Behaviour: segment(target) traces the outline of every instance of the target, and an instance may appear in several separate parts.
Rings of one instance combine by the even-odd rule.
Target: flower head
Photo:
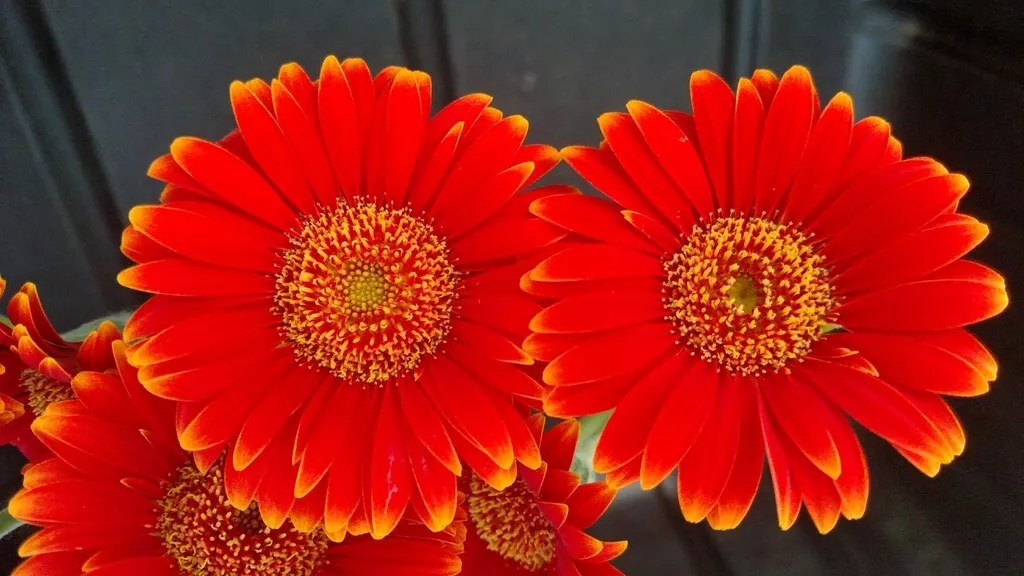
[[[779,79],[765,69],[740,82],[735,93],[715,74],[699,71],[690,78],[694,115],[662,111],[641,101],[628,102],[627,113],[607,113],[597,120],[605,139],[598,148],[570,147],[561,152],[569,164],[611,201],[574,194],[536,199],[530,211],[571,233],[562,251],[543,261],[521,280],[525,289],[554,302],[532,320],[526,351],[547,364],[542,379],[553,387],[543,406],[551,415],[574,416],[616,409],[597,445],[593,464],[616,487],[639,479],[644,488],[654,487],[675,470],[683,516],[721,528],[735,527],[746,514],[760,481],[766,455],[774,484],[780,525],[789,528],[804,505],[820,532],[832,530],[840,515],[856,519],[864,513],[868,494],[867,463],[849,419],[887,440],[913,464],[931,476],[964,450],[964,433],[942,395],[971,396],[984,393],[997,373],[992,355],[963,327],[996,315],[1008,305],[1004,279],[985,266],[961,258],[983,240],[989,228],[956,210],[969,182],[930,158],[905,158],[887,123],[875,116],[854,122],[851,98],[840,92],[822,110],[808,71],[796,66]]]
[[[306,495],[320,493],[320,515],[329,534],[388,535],[409,508],[435,531],[449,525],[456,512],[456,484],[464,462],[490,471],[483,478],[497,489],[514,481],[518,463],[534,468],[540,464],[539,448],[512,406],[513,398],[538,404],[544,388],[522,368],[534,362],[519,347],[539,306],[518,289],[518,277],[532,265],[529,255],[563,237],[564,231],[529,214],[528,202],[551,192],[543,189],[517,195],[557,162],[557,151],[547,146],[523,145],[528,123],[520,116],[503,117],[484,94],[465,95],[431,117],[431,79],[424,73],[390,66],[373,77],[363,60],[328,57],[316,82],[295,64],[286,65],[270,84],[257,80],[231,84],[231,102],[239,128],[219,143],[181,137],[151,166],[150,175],[167,183],[160,205],[133,208],[121,249],[138,264],[119,275],[123,285],[155,294],[127,324],[128,354],[146,390],[179,403],[178,439],[207,464],[231,444],[225,467],[228,496],[242,508],[255,498],[267,523],[278,527]]]
[[[371,566],[374,574],[391,575],[408,574],[408,565],[421,566],[423,575],[442,576],[458,574],[465,530],[462,517],[437,535],[415,520],[402,521],[388,540],[376,541],[367,536],[355,536],[335,545],[317,524],[316,515],[323,493],[298,500],[293,522],[280,527],[268,527],[262,520],[255,502],[241,511],[234,506],[225,489],[224,475],[229,473],[221,457],[199,470],[192,457],[178,446],[174,431],[175,404],[149,395],[138,382],[137,371],[126,362],[124,343],[113,343],[117,371],[79,373],[73,380],[80,399],[55,403],[31,427],[55,456],[27,467],[23,489],[12,500],[8,509],[15,518],[43,528],[24,542],[18,552],[27,559],[14,572],[19,576],[62,574],[145,574],[149,576],[254,576],[265,574],[288,576],[347,576],[366,573]]]
[[[609,575],[622,574],[608,563],[626,550],[626,542],[602,542],[583,532],[597,521],[611,503],[617,492],[601,482],[580,485],[580,478],[569,470],[577,441],[580,426],[576,420],[567,420],[546,431],[542,413],[529,418],[531,432],[541,446],[543,463],[538,470],[521,469],[519,478],[503,491],[496,490],[472,471],[467,471],[462,480],[462,489],[467,495],[467,535],[463,557],[463,574],[470,576],[508,576],[529,574],[559,576],[574,574],[591,575]]]
[[[49,453],[30,432],[30,425],[51,403],[75,398],[71,379],[80,369],[101,371],[112,368],[114,364],[110,346],[113,341],[120,338],[120,332],[112,322],[103,322],[80,342],[69,342],[62,338],[47,317],[34,284],[26,283],[11,298],[7,306],[7,314],[12,326],[0,322],[0,444],[14,444],[31,462],[47,457]],[[0,297],[7,284],[0,277]]]

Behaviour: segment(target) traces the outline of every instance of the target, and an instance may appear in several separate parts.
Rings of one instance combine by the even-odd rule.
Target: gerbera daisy
[[[971,396],[984,393],[997,373],[992,355],[963,327],[998,314],[1008,304],[1004,281],[995,271],[961,258],[985,238],[988,227],[955,210],[969,183],[930,158],[905,159],[886,122],[873,116],[854,123],[851,97],[838,93],[822,111],[808,70],[794,66],[780,80],[764,69],[740,81],[736,93],[711,72],[697,72],[690,78],[694,115],[662,111],[641,101],[629,101],[626,113],[606,113],[597,120],[605,139],[598,148],[570,147],[561,152],[570,165],[611,200],[569,195],[539,199],[530,206],[535,214],[573,233],[564,250],[542,262],[523,279],[525,289],[557,300],[533,319],[525,350],[548,363],[542,379],[554,387],[543,407],[554,416],[574,416],[616,408],[596,447],[593,465],[617,486],[639,479],[644,489],[658,485],[676,468],[679,500],[684,517],[720,528],[734,527],[745,516],[760,481],[765,453],[775,488],[780,526],[791,527],[803,503],[820,532],[830,531],[840,516],[861,517],[869,492],[865,459],[848,417],[889,442],[914,465],[931,476],[964,450],[964,432],[942,395]]]
[[[462,556],[463,574],[467,576],[520,576],[528,573],[543,576],[589,576],[622,575],[609,562],[625,551],[627,542],[602,542],[583,532],[602,516],[617,493],[602,481],[580,485],[580,479],[570,468],[577,443],[579,425],[576,420],[566,420],[546,431],[544,414],[535,414],[528,419],[531,434],[541,447],[543,464],[536,470],[521,469],[518,479],[503,491],[496,490],[473,471],[467,470],[461,481],[461,491],[467,494],[466,505],[468,515],[465,551]]]
[[[112,322],[103,322],[80,342],[67,342],[58,332],[46,316],[35,285],[27,282],[11,298],[7,306],[7,315],[12,325],[0,323],[0,444],[13,444],[32,462],[47,457],[49,453],[30,431],[31,424],[52,402],[74,398],[71,382],[73,375],[81,370],[103,371],[112,368],[114,364],[110,346],[113,341],[120,338],[119,330]],[[4,292],[7,283],[0,277],[0,297]]]
[[[178,446],[175,436],[175,404],[148,394],[139,383],[136,369],[127,364],[122,341],[112,344],[118,369],[110,372],[82,372],[72,380],[79,399],[55,403],[32,424],[33,431],[56,456],[26,467],[23,489],[11,501],[8,509],[15,518],[43,528],[24,542],[18,552],[27,558],[11,576],[77,576],[84,572],[94,576],[297,576],[408,575],[413,565],[417,574],[440,576],[458,574],[465,529],[464,514],[442,532],[434,533],[413,519],[401,522],[388,540],[374,540],[367,536],[354,536],[334,545],[317,525],[324,493],[322,489],[296,502],[292,523],[275,529],[264,525],[254,502],[239,511],[225,490],[224,477],[228,472],[220,459],[208,464],[205,473],[199,471],[192,457]],[[255,479],[262,489],[275,478]]]
[[[259,79],[230,85],[231,101],[239,129],[219,143],[181,137],[150,167],[150,175],[167,183],[160,205],[133,208],[121,248],[138,264],[119,275],[122,285],[155,294],[127,323],[128,355],[149,392],[179,402],[178,440],[186,450],[215,454],[234,441],[227,466],[241,473],[254,468],[273,441],[288,442],[292,466],[271,470],[276,482],[294,485],[294,493],[260,509],[269,525],[279,526],[298,498],[326,488],[325,521],[329,533],[369,531],[377,539],[389,534],[410,504],[430,528],[438,531],[452,521],[462,461],[481,469],[491,486],[504,489],[516,478],[516,461],[536,469],[541,457],[524,421],[512,409],[512,397],[539,400],[543,387],[520,368],[533,362],[519,347],[538,308],[517,286],[524,268],[517,258],[559,240],[565,232],[529,214],[528,203],[545,191],[516,195],[557,163],[557,150],[541,145],[523,145],[528,123],[520,116],[504,117],[483,93],[461,97],[430,118],[430,76],[392,66],[373,77],[363,60],[327,58],[315,83],[295,64],[286,65],[269,85]],[[284,426],[293,414],[300,415],[296,431]],[[228,483],[247,474],[228,474]]]

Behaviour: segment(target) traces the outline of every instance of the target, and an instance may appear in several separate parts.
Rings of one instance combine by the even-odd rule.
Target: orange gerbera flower
[[[538,307],[518,289],[517,279],[526,269],[517,258],[562,238],[563,231],[528,214],[528,202],[546,192],[516,195],[557,163],[557,152],[548,146],[523,145],[528,123],[520,116],[503,117],[483,93],[462,97],[430,118],[430,76],[391,66],[373,78],[364,61],[327,58],[315,83],[295,64],[286,65],[270,86],[260,80],[233,83],[229,92],[239,129],[219,143],[181,137],[150,167],[150,175],[167,183],[160,205],[133,208],[122,250],[139,264],[119,275],[122,285],[155,294],[126,325],[130,361],[140,368],[140,381],[155,395],[179,401],[179,442],[208,462],[230,442],[228,491],[246,493],[251,478],[269,470],[261,457],[277,442],[287,446],[289,462],[266,473],[294,490],[258,496],[265,521],[279,526],[296,502],[319,487],[326,489],[325,520],[329,533],[369,531],[377,539],[389,534],[410,504],[433,531],[449,525],[456,511],[456,484],[464,462],[489,471],[485,479],[499,489],[516,478],[516,461],[536,469],[541,456],[524,422],[512,408],[512,396],[539,401],[543,387],[520,368],[533,362],[519,346]]]
[[[963,429],[941,395],[972,396],[986,392],[997,371],[991,354],[963,327],[998,314],[1008,303],[1003,278],[983,265],[960,259],[987,235],[987,226],[955,210],[968,181],[929,158],[904,159],[886,121],[872,117],[853,123],[852,101],[841,92],[821,111],[808,70],[794,66],[780,80],[764,69],[740,81],[736,94],[712,72],[697,72],[690,79],[694,116],[630,101],[627,114],[607,113],[598,121],[605,140],[599,148],[571,147],[561,151],[569,164],[613,202],[570,194],[536,200],[530,210],[573,233],[564,250],[539,264],[522,282],[529,291],[558,300],[533,319],[525,350],[545,362],[544,381],[555,387],[544,402],[547,413],[568,417],[616,408],[595,450],[594,465],[617,486],[639,478],[644,489],[657,485],[678,467],[678,497],[685,518],[725,529],[739,524],[754,497],[767,453],[782,528],[791,527],[803,502],[820,532],[830,531],[840,516],[861,517],[869,492],[865,459],[847,417],[887,440],[913,464],[931,476],[964,449]]]
[[[473,471],[467,471],[462,480],[462,491],[467,494],[468,521],[462,574],[469,576],[516,576],[527,574],[558,576],[601,576],[622,574],[608,563],[626,550],[626,541],[602,542],[583,532],[598,520],[612,502],[616,492],[603,482],[580,485],[580,478],[570,470],[580,426],[576,420],[565,420],[546,432],[544,414],[535,414],[529,418],[530,433],[541,447],[543,463],[538,470],[520,470],[519,479],[503,491],[495,490]]]
[[[254,576],[265,574],[292,576],[408,575],[410,566],[417,566],[417,574],[444,576],[458,574],[465,535],[464,513],[443,532],[433,533],[414,520],[404,520],[386,541],[358,535],[334,545],[317,525],[324,493],[311,495],[296,502],[292,525],[271,529],[262,522],[254,502],[239,512],[226,494],[223,478],[227,472],[220,459],[208,465],[204,474],[175,440],[175,404],[148,394],[139,383],[136,370],[126,362],[124,343],[118,340],[112,344],[118,369],[110,372],[81,372],[72,381],[80,399],[56,403],[31,426],[42,442],[53,451],[56,457],[26,467],[23,489],[10,501],[9,509],[14,518],[43,528],[24,542],[19,553],[27,558],[11,576],[71,576],[86,572],[100,576],[178,576],[182,574],[212,576]]]
[[[0,322],[0,444],[13,444],[31,461],[37,461],[51,455],[29,430],[33,420],[42,413],[51,402],[75,398],[71,383],[74,374],[81,370],[106,370],[114,366],[109,344],[120,337],[120,332],[112,322],[103,322],[81,342],[69,342],[63,339],[46,316],[35,285],[28,282],[10,298],[7,308],[7,315],[13,326]],[[0,297],[4,292],[7,283],[0,277]]]

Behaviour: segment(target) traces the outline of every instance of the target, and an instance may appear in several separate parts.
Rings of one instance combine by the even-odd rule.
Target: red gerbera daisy
[[[847,417],[887,440],[913,464],[931,476],[964,449],[963,429],[941,395],[972,396],[986,392],[997,371],[991,354],[963,327],[995,315],[1008,305],[1004,279],[983,265],[960,259],[987,235],[987,226],[955,210],[968,181],[929,158],[905,159],[886,122],[873,116],[854,123],[851,98],[840,92],[822,111],[807,69],[794,66],[780,81],[765,69],[740,82],[736,93],[711,72],[697,72],[690,78],[694,115],[663,111],[637,100],[627,104],[628,114],[608,113],[598,121],[605,140],[599,148],[569,147],[562,152],[568,163],[612,201],[569,195],[536,200],[531,211],[575,234],[563,251],[540,263],[522,282],[529,291],[558,300],[533,319],[525,350],[548,363],[543,379],[555,388],[545,400],[546,412],[564,417],[616,408],[595,450],[594,465],[617,486],[639,478],[644,489],[657,485],[677,468],[679,501],[685,518],[725,529],[739,524],[753,499],[767,454],[782,528],[791,527],[803,502],[820,532],[830,531],[841,514],[851,519],[863,515],[868,493],[867,464]]]
[[[520,116],[503,117],[483,93],[462,97],[430,118],[430,76],[391,66],[373,78],[364,61],[327,58],[315,83],[295,64],[286,65],[269,85],[260,80],[232,83],[230,95],[239,130],[218,143],[181,137],[151,166],[150,175],[167,183],[160,205],[133,208],[122,250],[139,264],[119,275],[122,285],[155,294],[127,323],[128,357],[140,369],[140,380],[153,394],[178,401],[179,442],[208,462],[230,441],[228,491],[251,494],[248,478],[268,470],[261,457],[275,441],[288,445],[288,465],[269,469],[275,483],[293,485],[294,491],[276,491],[272,503],[257,495],[265,521],[279,526],[299,499],[319,488],[326,490],[325,521],[329,533],[369,531],[377,539],[389,533],[410,504],[431,529],[440,530],[452,521],[462,460],[484,471],[491,486],[502,489],[516,478],[516,461],[536,469],[541,455],[523,420],[512,409],[512,396],[539,401],[543,388],[520,368],[533,362],[519,346],[538,307],[518,289],[519,257],[561,239],[563,231],[528,214],[528,202],[545,192],[515,195],[555,165],[558,153],[548,146],[523,145],[528,123]],[[285,426],[292,415],[299,415],[295,429]]]
[[[103,322],[81,342],[69,342],[63,339],[47,318],[35,285],[28,282],[10,298],[7,308],[7,315],[13,326],[0,322],[0,444],[13,444],[32,462],[48,457],[49,453],[31,433],[30,427],[34,419],[43,413],[50,403],[74,398],[71,382],[73,375],[82,370],[105,371],[114,366],[110,344],[121,337],[118,328],[112,322]],[[6,282],[0,277],[0,297],[5,290]]]
[[[580,478],[570,470],[580,426],[576,420],[565,420],[546,432],[544,414],[535,414],[529,418],[530,432],[541,447],[543,464],[536,470],[521,469],[518,479],[503,491],[496,490],[470,470],[463,477],[461,491],[467,494],[466,504],[468,519],[462,574],[469,576],[520,576],[524,574],[559,576],[601,576],[622,575],[609,562],[626,551],[626,541],[602,542],[583,532],[601,517],[617,493],[603,482],[580,485]]]
[[[265,526],[254,503],[238,511],[225,492],[223,462],[215,460],[204,474],[176,441],[174,403],[148,395],[139,383],[136,370],[126,362],[123,341],[113,342],[116,372],[80,372],[72,382],[79,399],[55,403],[31,428],[56,457],[26,467],[23,489],[11,500],[9,509],[14,518],[43,528],[24,542],[19,553],[27,558],[11,576],[77,576],[84,572],[96,576],[255,576],[265,574],[292,576],[408,575],[410,566],[416,566],[416,574],[442,576],[458,574],[465,533],[464,513],[449,527],[437,534],[411,519],[402,522],[386,541],[358,535],[334,545],[317,525],[323,496],[312,495],[297,502],[292,524],[277,529]]]

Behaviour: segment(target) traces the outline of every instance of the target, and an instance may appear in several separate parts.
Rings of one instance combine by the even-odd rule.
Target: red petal
[[[693,73],[690,78],[690,94],[700,147],[706,169],[720,208],[724,206],[727,198],[729,166],[729,153],[731,149],[732,122],[734,110],[734,94],[727,84],[719,77],[712,72],[704,70]]]
[[[356,425],[362,415],[372,420],[376,416],[376,412],[370,410],[372,406],[363,391],[347,383],[335,383],[331,377],[328,387],[334,391],[329,400],[325,400],[323,407],[318,413],[315,423],[309,425],[308,440],[302,453],[295,489],[296,496],[303,497],[312,491],[330,469],[337,458],[355,451],[356,437],[365,435],[366,431],[358,429]],[[369,443],[361,442],[360,447]]]
[[[748,215],[754,206],[755,190],[755,180],[765,116],[765,109],[755,87],[749,80],[741,79],[738,86],[733,124],[732,145],[732,192],[728,200],[727,207],[734,210],[741,215]]]
[[[156,511],[148,499],[122,486],[104,481],[68,480],[28,490],[22,490],[13,497],[8,506],[9,513],[15,518],[23,522],[41,525],[57,523],[62,524],[88,523],[97,526],[120,525],[137,525],[141,527],[152,524],[156,519]]]
[[[363,152],[361,132],[365,133],[370,127],[361,127],[354,91],[349,79],[335,56],[329,56],[323,61],[318,86],[318,108],[321,133],[334,171],[334,175],[346,198],[352,199],[361,191]]]
[[[541,144],[523,145],[513,159],[511,163],[516,164],[523,162],[532,162],[535,167],[529,177],[523,185],[524,188],[531,186],[538,180],[553,169],[561,160],[558,150],[551,146]]]
[[[305,371],[292,378],[287,386],[278,386],[271,390],[251,412],[238,434],[233,456],[233,466],[239,469],[245,468],[263,452],[277,435],[281,433],[287,420],[302,407],[307,398],[314,392],[321,377],[313,371]]]
[[[796,171],[786,204],[783,221],[801,222],[812,213],[818,205],[830,195],[836,183],[848,149],[853,126],[853,102],[848,94],[840,92],[829,102],[809,135],[807,145]]]
[[[286,231],[296,223],[296,216],[284,200],[255,169],[237,156],[220,146],[197,138],[179,137],[171,143],[171,154],[180,166],[214,195],[216,199],[235,207],[280,230]]]
[[[570,231],[595,240],[619,245],[658,255],[663,253],[627,222],[615,204],[599,198],[574,194],[553,194],[533,201],[530,205],[530,211],[539,217]]]
[[[819,469],[832,479],[838,478],[841,472],[842,466],[839,452],[828,427],[830,422],[827,418],[828,406],[812,387],[790,376],[780,374],[776,376],[764,378],[760,383],[760,390],[780,429],[800,452]]]
[[[617,330],[596,336],[571,349],[554,360],[544,369],[543,378],[546,383],[558,386],[581,384],[610,378],[641,368],[660,357],[675,346],[675,337],[669,325],[660,321]]]
[[[427,212],[431,216],[438,216],[455,207],[461,202],[472,201],[470,194],[492,178],[495,174],[509,166],[513,158],[523,143],[528,127],[528,122],[521,116],[511,116],[502,120],[475,139],[455,161],[448,176]]]
[[[858,519],[862,517],[866,509],[869,492],[869,477],[866,459],[857,437],[845,416],[831,404],[827,404],[828,409],[824,416],[827,420],[827,424],[842,461],[842,473],[835,480],[834,484],[842,501],[841,512],[847,519]]]
[[[627,108],[648,146],[662,167],[672,179],[678,189],[696,210],[698,216],[706,216],[712,214],[715,205],[711,188],[704,171],[700,157],[693,142],[689,138],[667,115],[649,104],[638,100],[633,100],[627,103]]]
[[[779,81],[777,77],[771,70],[763,69],[757,69],[752,75],[751,80],[758,92],[762,101],[766,106],[770,106],[779,85]]]
[[[518,366],[484,357],[472,348],[459,341],[449,343],[447,351],[451,358],[475,377],[477,381],[495,391],[531,399],[541,399],[545,390],[540,383]]]
[[[988,381],[976,368],[962,358],[921,338],[909,335],[850,332],[836,334],[829,338],[837,344],[860,352],[876,367],[881,378],[894,385],[906,388],[959,396],[973,396],[985,393],[989,388]]]
[[[574,419],[568,419],[559,423],[544,433],[541,443],[541,452],[543,460],[554,470],[570,470],[577,444],[580,427],[579,422]]]
[[[659,484],[677,467],[694,443],[711,414],[719,388],[720,375],[718,366],[700,359],[692,358],[678,374],[677,383],[671,393],[664,401],[659,412],[653,421],[646,442],[641,462],[640,479],[642,488],[649,489]]]
[[[623,170],[613,154],[609,151],[580,146],[571,146],[562,149],[560,153],[565,161],[585,180],[620,206],[627,209],[651,215],[658,213],[636,188],[630,178]]]
[[[568,522],[577,527],[583,529],[589,528],[604,514],[611,504],[617,492],[603,482],[596,482],[579,486],[571,495],[566,502],[569,507],[569,513]]]
[[[801,506],[801,496],[795,484],[786,452],[782,445],[780,436],[776,431],[776,424],[772,423],[772,418],[762,400],[759,400],[759,411],[767,458],[772,479],[779,525],[782,530],[788,530],[795,522]]]
[[[622,113],[605,113],[598,118],[599,126],[617,160],[645,197],[668,221],[674,223],[680,231],[692,227],[694,219],[691,207],[680,191],[676,189],[649,149],[642,134],[630,116]]]
[[[820,392],[867,429],[896,445],[944,462],[949,461],[952,457],[938,433],[920,411],[896,389],[883,381],[859,371],[829,362],[808,358],[804,363],[791,366],[794,376],[812,382]]]
[[[761,432],[757,392],[753,386],[743,386],[743,412],[741,416],[741,428],[736,460],[727,483],[715,506],[708,515],[708,522],[713,528],[721,530],[736,528],[745,516],[751,505],[757,492],[764,466],[764,443]]]
[[[834,235],[824,247],[823,252],[828,258],[837,261],[865,252],[899,236],[919,229],[958,201],[968,189],[967,179],[960,175],[953,174],[924,179],[891,192],[868,206],[864,211],[852,217],[848,224]]]
[[[522,255],[552,244],[565,236],[565,232],[554,226],[535,217],[516,221],[500,221],[490,222],[461,237],[450,245],[450,254],[455,262],[465,268],[473,268],[488,263]]]
[[[281,69],[281,81],[275,80],[271,84],[273,107],[278,122],[296,161],[300,163],[303,172],[320,205],[328,205],[336,198],[337,191],[326,150],[319,133],[319,128],[315,123],[316,115],[316,90],[306,78],[302,80],[287,76],[287,65]],[[301,81],[307,88],[297,88],[296,80]]]
[[[871,171],[882,165],[883,155],[887,147],[890,136],[890,125],[883,119],[872,115],[859,121],[854,125],[851,137],[849,151],[845,164],[839,175],[837,182],[842,185],[855,181]]]
[[[677,484],[679,503],[685,519],[691,522],[698,522],[704,519],[716,504],[725,487],[737,456],[743,410],[743,387],[750,384],[744,379],[733,377],[724,377],[720,384],[720,391],[716,398],[715,404],[698,437],[680,465]]]
[[[769,212],[775,209],[791,184],[803,154],[817,111],[817,96],[808,70],[801,66],[793,66],[783,76],[777,92],[766,116],[758,161],[754,205],[755,213]]]
[[[427,370],[430,377],[421,378],[425,391],[441,414],[447,418],[450,425],[466,436],[471,442],[490,457],[499,468],[508,468],[514,463],[514,452],[508,431],[491,400],[471,377],[451,361],[439,356],[430,365]]]
[[[636,279],[635,289],[609,292],[595,292],[561,300],[537,314],[531,321],[529,326],[530,330],[539,333],[571,333],[594,332],[633,325],[665,317],[667,313],[662,300],[662,284],[651,278]]]
[[[626,464],[642,452],[648,442],[649,434],[671,391],[684,386],[683,382],[690,372],[691,359],[688,352],[680,351],[662,361],[641,379],[632,388],[619,402],[601,434],[594,452],[593,463],[594,470],[599,473],[607,473]],[[674,415],[675,423],[688,422]],[[675,437],[679,432],[673,431]]]
[[[409,71],[402,71],[396,77],[390,88],[387,98],[387,108],[384,132],[384,150],[386,169],[383,178],[383,197],[399,206],[403,203],[415,168],[422,138],[430,111],[429,104],[424,109],[420,100],[420,74]],[[429,76],[423,75],[427,86],[429,87]]]
[[[635,381],[632,374],[626,376],[604,380],[590,384],[586,384],[556,387],[547,394],[544,399],[544,412],[552,416],[562,418],[590,415],[614,408],[628,390],[632,388]]]
[[[995,273],[979,264],[960,260],[917,281],[872,292],[850,299],[835,311],[843,326],[851,330],[904,331],[936,331],[965,326],[993,317],[1005,309],[1008,304],[1008,298],[1003,280]]]
[[[377,540],[392,533],[405,511],[413,491],[414,481],[402,431],[399,407],[394,386],[385,386],[383,399],[377,419],[368,474],[370,485],[369,510],[372,536]]]
[[[262,84],[266,89],[266,102],[261,102],[254,92],[241,82],[235,81],[230,85],[230,97],[236,121],[247,148],[256,160],[263,172],[292,205],[302,213],[311,213],[314,208],[314,199],[302,171],[270,109],[272,105],[272,95],[269,86]]]
[[[508,167],[495,175],[472,192],[473,200],[458,203],[437,216],[437,226],[449,238],[455,238],[463,234],[491,217],[521,189],[534,169],[533,163],[525,162]]]
[[[419,383],[409,383],[400,387],[398,393],[401,404],[403,420],[410,434],[416,437],[417,441],[438,461],[446,467],[452,474],[457,476],[462,474],[462,467],[440,415],[434,409],[422,391]]]
[[[530,272],[530,277],[538,281],[559,282],[647,276],[662,279],[665,274],[663,266],[657,258],[623,247],[607,244],[586,244],[568,248],[550,257],[541,263]]]
[[[786,450],[791,471],[795,482],[802,495],[804,504],[816,527],[821,534],[825,534],[831,531],[838,521],[842,506],[842,501],[835,486],[830,478],[812,466],[809,461],[801,457],[797,448],[783,439],[783,444]]]
[[[273,277],[249,272],[234,271],[221,268],[214,268],[183,260],[162,260],[140,264],[122,271],[116,279],[123,286],[140,291],[173,296],[211,296],[256,295],[273,294]]]
[[[424,513],[419,513],[420,518],[430,530],[436,532],[442,530],[451,524],[456,515],[457,483],[458,477],[449,470],[424,448],[413,432],[407,428],[405,438],[405,446],[409,459],[409,464],[417,489],[412,501],[421,501]]]
[[[988,234],[989,230],[987,226],[968,216],[960,214],[949,214],[941,216],[926,228],[897,238],[873,251],[854,260],[836,277],[836,286],[844,293],[848,293],[894,285],[914,279],[934,271],[962,257],[980,244]]]
[[[417,170],[407,196],[407,203],[413,211],[417,213],[422,212],[434,197],[453,160],[465,126],[464,122],[458,122],[450,128],[436,146],[429,148],[431,151],[428,156],[425,151],[428,150],[425,143],[423,156],[426,160]]]
[[[482,354],[486,357],[508,363],[529,365],[534,362],[525,352],[503,335],[490,329],[475,323],[457,320],[452,323],[452,332],[453,336],[477,352]]]
[[[680,238],[669,230],[670,229],[657,220],[646,215],[628,210],[623,210],[622,213],[624,219],[645,236],[660,249],[662,254],[666,252],[672,252],[680,246]]]

